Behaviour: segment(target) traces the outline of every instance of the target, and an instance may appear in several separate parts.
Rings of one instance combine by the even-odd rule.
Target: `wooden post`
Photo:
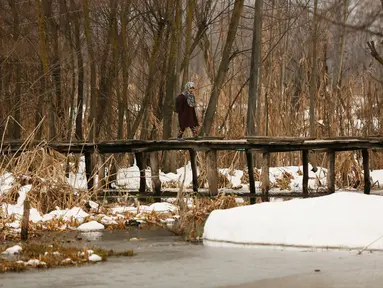
[[[269,201],[269,190],[270,186],[269,177],[270,157],[270,153],[269,152],[265,152],[263,153],[262,170],[262,201],[267,202]]]
[[[333,150],[328,152],[328,169],[327,174],[328,190],[330,193],[334,193],[335,191],[335,150],[334,152]]]
[[[152,184],[152,188],[154,192],[154,195],[157,196],[161,195],[161,182],[159,176],[159,166],[158,155],[158,151],[156,151],[151,153],[150,154],[150,164],[151,168]],[[156,201],[161,201],[161,199],[160,198],[156,198]]]
[[[246,153],[247,162],[249,178],[250,192],[250,196],[252,196],[250,199],[250,204],[255,204],[256,202],[256,190],[255,186],[254,167],[253,154],[252,152],[247,150]]]
[[[144,193],[146,190],[146,178],[144,164],[144,156],[142,152],[137,152],[136,154],[135,152],[136,163],[139,169],[140,173],[140,182],[139,191],[140,193]]]
[[[97,191],[102,191],[106,186],[106,181],[105,164],[104,166],[105,160],[105,154],[101,154],[93,153],[94,163],[97,163],[97,169],[96,169],[98,174],[97,181]]]
[[[194,192],[198,192],[198,183],[197,166],[197,161],[196,152],[194,149],[190,149],[189,151],[191,164],[192,172],[193,190]]]
[[[29,200],[26,199],[24,202],[24,208],[22,221],[21,232],[21,241],[24,241],[28,240],[29,219],[30,209],[30,205]]]
[[[367,149],[362,149],[363,162],[364,178],[364,194],[370,194],[371,184],[370,179],[369,160],[369,153]]]
[[[308,150],[302,150],[302,154],[303,172],[303,181],[302,185],[303,191],[303,197],[305,197],[305,199],[308,195],[308,181],[309,177],[308,160]]]
[[[213,196],[218,195],[218,179],[217,158],[217,151],[215,150],[210,150],[206,152],[206,160],[207,176],[210,195]]]
[[[85,157],[85,166],[87,182],[88,191],[93,191],[94,187],[93,166],[92,155],[93,153],[87,151],[84,153]]]

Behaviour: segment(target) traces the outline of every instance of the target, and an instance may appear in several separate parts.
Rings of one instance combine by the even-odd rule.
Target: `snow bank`
[[[166,202],[163,202],[159,203],[155,203],[149,206],[148,211],[151,212],[153,211],[158,212],[174,212],[178,211],[178,207],[172,204]]]
[[[22,247],[18,245],[15,245],[15,246],[7,248],[6,250],[1,253],[1,254],[6,255],[12,255],[21,253],[22,249]]]
[[[105,229],[104,225],[95,221],[90,221],[90,222],[82,224],[76,229],[79,231],[90,231],[101,230]]]
[[[93,262],[97,262],[102,261],[102,259],[99,255],[95,254],[93,254],[89,256],[88,259],[89,261]]]
[[[225,210],[216,210],[211,213],[206,222],[203,236],[205,244],[210,245],[229,243],[251,245],[282,245],[311,247],[346,248],[359,249],[369,245],[368,249],[378,249],[383,250],[383,226],[381,222],[383,218],[383,197],[379,196],[342,192],[326,196],[308,199],[298,199],[282,202],[272,202],[239,207]]]

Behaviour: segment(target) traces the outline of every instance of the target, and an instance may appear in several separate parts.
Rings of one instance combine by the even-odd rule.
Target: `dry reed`
[[[235,196],[230,196],[222,194],[218,197],[214,199],[204,198],[192,197],[192,203],[191,207],[186,208],[182,214],[181,212],[178,222],[173,226],[166,226],[166,228],[178,235],[182,235],[188,240],[193,241],[200,240],[202,236],[203,232],[203,226],[209,215],[213,210],[222,209],[227,209],[231,208],[236,207],[244,204],[238,204],[235,199]],[[185,200],[186,202],[190,200],[190,198]],[[161,226],[165,227],[162,223]]]
[[[1,171],[6,171],[12,173],[14,180],[12,187],[3,197],[2,201],[9,203],[15,203],[18,197],[18,192],[21,186],[31,184],[32,188],[28,193],[28,198],[32,206],[43,213],[53,210],[57,207],[66,208],[76,206],[82,206],[91,196],[90,194],[75,188],[69,184],[65,176],[65,170],[67,161],[67,157],[45,146],[41,146],[31,150],[25,151],[16,155],[6,156],[2,156],[2,162]]]

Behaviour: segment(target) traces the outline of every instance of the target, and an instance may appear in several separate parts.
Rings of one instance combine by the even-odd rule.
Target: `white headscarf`
[[[190,88],[195,87],[194,82],[187,82],[185,85],[185,89],[184,93],[186,97],[187,102],[190,107],[195,107],[195,95],[189,91]]]

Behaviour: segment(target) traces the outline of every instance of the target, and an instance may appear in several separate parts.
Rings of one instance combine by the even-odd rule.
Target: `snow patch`
[[[102,261],[102,259],[99,255],[95,254],[93,254],[89,256],[88,259],[89,261],[93,262],[97,262]]]
[[[76,229],[79,231],[90,231],[101,230],[105,229],[104,225],[95,221],[90,221],[90,222],[82,224]]]
[[[0,176],[0,196],[5,195],[12,187],[14,183],[15,178],[14,178],[13,174],[9,173],[10,172],[6,172]]]
[[[10,247],[6,249],[6,250],[1,253],[1,254],[6,255],[13,255],[21,253],[22,249],[22,247],[18,245],[17,245]]]
[[[233,208],[225,210],[215,210],[209,216],[205,224],[203,237],[206,244],[214,242],[250,245],[264,245],[318,247],[360,249],[369,245],[368,248],[383,250],[383,227],[380,222],[383,217],[383,197],[346,192],[341,192],[330,195],[316,198],[304,199],[298,199],[282,202],[271,202]]]

